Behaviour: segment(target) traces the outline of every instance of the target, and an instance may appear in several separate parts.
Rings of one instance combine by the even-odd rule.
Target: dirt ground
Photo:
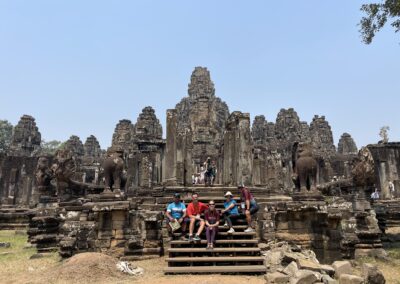
[[[85,253],[79,254],[67,260],[61,260],[56,253],[49,254],[39,258],[31,259],[36,253],[35,249],[26,247],[27,238],[25,234],[17,233],[13,231],[0,231],[0,242],[11,242],[11,248],[0,248],[0,283],[25,283],[30,284],[45,283],[128,283],[149,284],[153,283],[162,284],[181,284],[186,283],[212,284],[216,283],[221,284],[251,283],[258,284],[265,283],[264,276],[219,275],[164,275],[162,271],[165,266],[165,262],[164,258],[140,261],[132,263],[133,266],[138,266],[144,269],[144,275],[136,277],[127,275],[117,271],[116,266],[117,260],[104,254],[94,253]],[[400,283],[400,249],[393,249],[389,251],[390,261],[376,261],[372,259],[365,259],[358,263],[359,268],[363,261],[376,264],[383,272],[388,283]]]

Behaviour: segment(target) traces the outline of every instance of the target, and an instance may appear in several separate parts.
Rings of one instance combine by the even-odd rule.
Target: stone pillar
[[[167,122],[166,145],[166,149],[163,169],[164,175],[163,173],[164,183],[169,184],[176,184],[176,172],[177,150],[177,143],[176,139],[177,131],[177,112],[173,109],[168,109],[167,112]]]
[[[242,183],[246,185],[252,185],[252,140],[250,132],[250,117],[248,113],[234,112],[229,116],[224,137],[223,165],[224,163],[223,176],[223,183],[226,185],[236,185]]]

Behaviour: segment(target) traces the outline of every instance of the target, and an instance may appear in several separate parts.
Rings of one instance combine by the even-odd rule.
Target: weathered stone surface
[[[344,155],[350,155],[348,154],[356,155],[358,152],[358,150],[355,142],[351,136],[351,135],[347,133],[343,133],[339,141],[338,146],[338,153]]]
[[[266,283],[269,284],[269,283],[274,284],[272,283],[281,284],[285,284],[289,282],[290,277],[287,275],[283,274],[279,272],[275,272],[273,273],[268,273],[265,277]]]
[[[73,135],[65,142],[64,149],[67,150],[68,150],[72,152],[74,156],[83,156],[85,153],[84,147],[82,142],[78,136],[74,135]]]
[[[127,152],[127,154],[134,149],[134,135],[135,133],[134,126],[131,122],[131,121],[127,119],[124,119],[119,121],[115,128],[114,133],[112,139],[112,148],[117,149],[123,149],[126,154]]]
[[[100,145],[97,139],[94,135],[90,135],[86,140],[84,146],[84,155],[87,157],[99,158],[100,157],[102,153]]]
[[[138,140],[143,140],[162,139],[162,127],[160,123],[155,114],[155,110],[152,107],[148,106],[143,108],[142,112],[139,116],[135,125],[134,126],[135,134],[135,138],[140,139]]]
[[[339,283],[342,284],[363,284],[364,282],[363,278],[360,277],[355,275],[345,274],[341,274],[339,278]]]
[[[35,120],[32,116],[28,115],[23,115],[18,123],[14,128],[9,151],[9,154],[13,156],[33,156],[39,153],[40,149],[41,139],[41,135],[36,124]]]
[[[286,267],[285,268],[283,271],[284,274],[285,272],[285,274],[290,276],[293,277],[295,276],[299,269],[297,263],[293,261],[294,262],[292,262]]]
[[[234,111],[229,117],[224,135],[223,156],[223,163],[224,167],[223,172],[223,176],[224,184],[229,185],[239,185],[237,184],[251,185],[252,181],[252,142],[250,132],[250,114],[238,112]]]
[[[348,261],[335,261],[332,265],[332,266],[335,270],[335,277],[338,278],[343,274],[352,274],[352,267],[350,262]]]
[[[329,157],[337,151],[333,142],[333,136],[330,125],[327,120],[326,122],[325,116],[321,116],[315,115],[310,125],[311,142],[317,154],[322,157]]]
[[[322,282],[325,284],[338,284],[338,281],[334,279],[328,275],[322,275]]]
[[[300,270],[296,273],[295,278],[291,278],[290,281],[291,284],[312,284],[320,281],[321,277],[319,277],[318,273],[308,270]]]
[[[369,263],[364,263],[362,267],[362,277],[364,278],[365,284],[385,284],[386,282],[385,278],[383,274],[378,268],[376,265],[368,264]]]

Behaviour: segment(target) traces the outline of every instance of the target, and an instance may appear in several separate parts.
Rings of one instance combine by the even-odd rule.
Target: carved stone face
[[[305,143],[299,143],[298,148],[298,156],[301,157],[312,157],[312,155],[311,146],[309,144]]]
[[[41,157],[38,159],[37,168],[39,170],[46,170],[49,166],[49,162],[47,158],[48,157]]]

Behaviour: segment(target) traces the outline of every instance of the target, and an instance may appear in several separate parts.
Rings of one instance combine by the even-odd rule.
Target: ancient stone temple
[[[10,147],[9,154],[15,156],[32,156],[38,154],[40,149],[41,139],[41,135],[36,124],[35,120],[32,116],[28,115],[23,115],[18,123],[14,128]]]
[[[94,135],[90,135],[86,140],[83,146],[84,148],[84,156],[87,157],[99,158],[100,157],[102,153],[100,145],[97,139]]]
[[[356,155],[358,152],[358,150],[355,142],[351,136],[351,135],[347,133],[343,133],[341,136],[341,137],[338,144],[338,153],[342,155]]]
[[[65,143],[64,148],[70,151],[76,156],[82,157],[85,153],[85,150],[82,142],[78,136],[74,135],[72,135]]]
[[[141,115],[140,113],[134,128],[134,133],[136,140],[148,141],[157,139],[160,140],[162,139],[162,127],[159,121],[156,116],[153,107],[148,106],[143,109]]]
[[[214,161],[218,160],[219,149],[229,114],[229,110],[225,102],[215,96],[215,89],[208,70],[202,67],[196,67],[192,74],[188,89],[189,96],[184,98],[176,105],[175,109],[167,110],[167,135],[165,173],[165,180],[171,183],[186,184],[191,183],[191,175],[195,172],[199,172],[202,164],[209,157]]]
[[[301,120],[293,108],[281,109],[273,123],[263,115],[255,116],[251,126],[251,114],[238,111],[229,112],[228,106],[215,95],[215,89],[208,70],[203,67],[196,67],[191,76],[187,95],[172,109],[167,110],[166,137],[164,141],[162,127],[154,109],[149,106],[144,107],[136,120],[123,119],[119,121],[112,136],[112,145],[105,153],[94,135],[89,136],[83,144],[79,137],[73,136],[53,155],[40,156],[40,134],[33,118],[25,115],[15,129],[11,150],[0,157],[0,228],[23,228],[29,226],[29,238],[40,253],[57,249],[63,258],[85,251],[105,252],[125,260],[135,260],[168,254],[168,272],[175,273],[199,272],[266,272],[258,243],[287,241],[296,246],[314,249],[322,261],[327,256],[337,259],[382,254],[382,240],[391,241],[400,229],[400,218],[398,213],[400,182],[400,143],[384,143],[369,145],[358,152],[356,144],[349,134],[343,133],[336,152],[331,128],[324,116],[315,116],[310,123]],[[247,185],[260,207],[253,224],[256,232],[244,232],[247,226],[246,220],[237,220],[234,234],[228,234],[228,228],[221,226],[216,250],[206,250],[201,242],[193,244],[178,239],[178,234],[169,234],[163,213],[173,194],[179,191],[184,202],[190,202],[192,192],[198,192],[203,203],[214,199],[221,210],[225,192],[230,190],[239,204],[237,185]],[[208,156],[217,165],[215,185],[193,184],[193,178],[201,169]],[[382,198],[371,203],[369,197],[376,186],[380,191]]]
[[[139,187],[146,188],[161,184],[162,180],[162,160],[164,156],[164,149],[165,143],[162,137],[162,127],[157,117],[153,108],[148,106],[144,108],[137,119],[137,123],[132,126],[133,132],[133,136],[132,136],[129,155],[127,160],[128,170],[128,188],[134,189]]]
[[[134,144],[133,142],[135,130],[134,131],[134,126],[131,121],[127,119],[124,119],[119,121],[115,128],[114,133],[112,137],[112,148],[120,148],[124,150],[126,156],[127,155],[134,149]]]

